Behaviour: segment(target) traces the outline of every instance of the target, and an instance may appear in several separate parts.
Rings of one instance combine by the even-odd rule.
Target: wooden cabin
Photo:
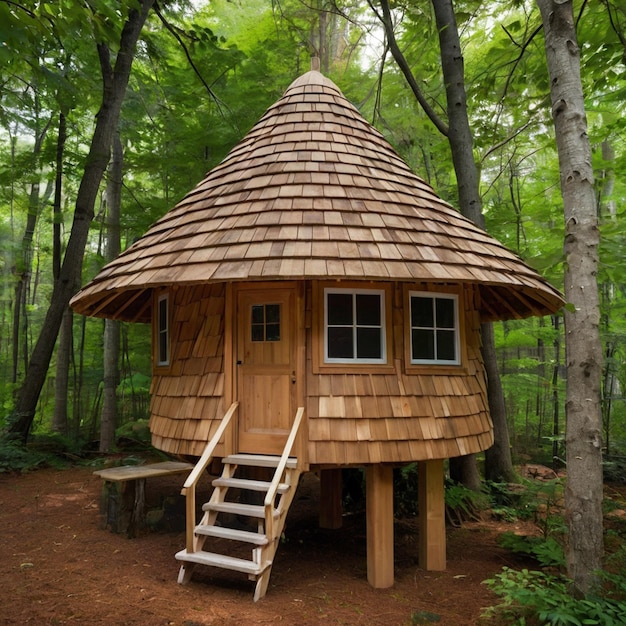
[[[196,563],[242,571],[257,582],[255,600],[264,595],[283,523],[301,472],[318,471],[321,478],[321,524],[334,528],[341,523],[341,467],[364,467],[366,475],[368,580],[375,588],[393,585],[393,467],[418,461],[421,566],[429,570],[445,569],[444,459],[487,450],[493,440],[480,347],[480,322],[554,313],[564,304],[560,294],[519,258],[437,196],[429,185],[414,174],[388,143],[345,98],[335,84],[315,69],[299,77],[232,151],[193,190],[75,296],[71,304],[78,313],[153,325],[153,370],[150,427],[154,446],[173,455],[200,458],[183,489],[188,501],[187,543],[177,556],[182,562],[180,582],[188,580]],[[214,458],[224,467],[199,524],[195,517],[195,483]],[[215,536],[252,545],[252,561],[212,553],[205,542]],[[227,512],[239,512],[259,520],[255,531],[232,530],[214,522]],[[263,505],[242,504],[228,499],[233,487],[262,491]],[[237,469],[248,465],[276,468],[268,480],[239,476]]]

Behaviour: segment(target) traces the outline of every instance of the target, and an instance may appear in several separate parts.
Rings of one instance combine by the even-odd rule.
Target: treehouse
[[[563,305],[562,296],[519,258],[437,196],[429,185],[414,174],[387,142],[345,98],[335,84],[314,69],[298,78],[231,152],[190,193],[79,292],[70,303],[80,314],[151,324],[153,361],[150,427],[154,446],[173,455],[200,459],[182,488],[187,498],[187,541],[176,557],[182,562],[179,582],[187,582],[195,564],[238,570],[256,581],[255,599],[264,596],[285,517],[302,472],[315,471],[321,476],[320,524],[332,528],[341,524],[341,469],[352,466],[366,469],[367,579],[376,588],[394,584],[392,467],[418,461],[420,533],[420,565],[427,570],[445,570],[444,460],[489,449],[493,439],[480,346],[480,322],[554,313]],[[208,466],[223,468],[200,520],[196,520],[195,485]],[[251,546],[251,560],[215,553],[207,547],[214,537]],[[257,520],[248,530],[226,526],[229,512]],[[254,505],[232,497],[235,489],[261,493]]]

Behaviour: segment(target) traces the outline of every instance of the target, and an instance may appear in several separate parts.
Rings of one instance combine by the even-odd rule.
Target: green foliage
[[[512,532],[505,532],[499,538],[499,542],[503,547],[512,551],[518,554],[529,556],[537,560],[540,565],[544,567],[561,567],[565,565],[565,559],[562,545],[553,537],[546,538],[538,536],[534,537],[528,536],[518,535]]]
[[[448,518],[456,523],[470,519],[476,519],[482,510],[488,509],[489,499],[485,492],[477,492],[448,479],[445,483],[445,502]],[[409,517],[418,515],[418,463],[412,463],[398,468],[394,468],[393,474],[394,494],[394,514],[399,517]]]
[[[551,626],[581,626],[585,625],[618,626],[623,623],[623,617],[626,613],[626,577],[602,573],[605,584],[604,589],[585,598],[577,598],[572,592],[571,581],[563,577],[526,569],[518,571],[505,567],[502,572],[491,579],[484,581],[487,586],[502,599],[501,603],[488,609],[484,614],[490,623],[497,624],[523,625],[536,624]]]
[[[608,455],[603,457],[603,471],[604,481],[621,484],[626,484],[626,455],[614,455],[610,456]]]
[[[468,488],[463,485],[450,480],[446,480],[445,487],[445,503],[449,518],[459,522],[470,519],[477,519],[481,510],[488,508],[489,501],[487,495],[482,492],[478,492]]]
[[[133,442],[145,447],[150,445],[151,437],[148,419],[136,420],[138,421],[127,422],[116,430],[116,439],[119,441],[123,439],[129,442]]]
[[[0,441],[0,473],[5,472],[22,472],[32,470],[46,464],[46,455],[39,453],[35,453],[31,450],[27,449],[18,442],[1,436]]]
[[[557,539],[563,536],[567,530],[561,513],[563,501],[563,485],[560,479],[546,481],[526,480],[519,484],[511,485],[504,483],[486,482],[486,488],[493,504],[492,513],[509,520],[521,519],[533,521],[541,532],[544,541],[551,537]]]
[[[33,436],[27,446],[14,439],[4,436],[0,436],[0,472],[24,472],[45,467],[55,467],[59,468],[66,467],[70,463],[82,460],[85,456],[86,446],[85,442],[80,441],[55,433],[49,433]]]
[[[394,504],[394,514],[399,517],[410,517],[418,514],[418,490],[417,463],[412,463],[393,470]]]
[[[439,623],[441,620],[441,615],[428,611],[416,611],[411,614],[411,626],[426,626],[429,624]]]

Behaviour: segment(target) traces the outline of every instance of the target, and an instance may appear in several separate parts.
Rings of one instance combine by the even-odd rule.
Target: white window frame
[[[385,290],[381,289],[361,289],[339,288],[324,288],[324,363],[329,364],[343,363],[346,364],[387,364],[387,359],[386,305],[385,298]],[[352,325],[353,339],[353,349],[356,350],[357,342],[357,328],[379,328],[380,332],[381,350],[381,358],[359,358],[355,356],[352,358],[331,358],[328,354],[328,294],[350,294],[353,298],[353,321]],[[356,325],[356,296],[360,294],[371,295],[378,295],[380,306],[380,326]]]
[[[426,291],[409,291],[409,313],[408,317],[409,325],[409,351],[411,365],[461,365],[460,337],[459,308],[458,303],[459,299],[457,294]],[[413,329],[419,327],[414,327],[412,323],[412,301],[413,297],[419,297],[431,299],[433,302],[433,308],[436,299],[448,299],[453,301],[453,307],[454,323],[453,328],[444,327],[438,328],[435,315],[433,312],[434,325],[431,327],[423,327],[425,329],[433,331],[435,351],[435,355],[437,355],[437,330],[454,331],[454,341],[455,359],[417,359],[413,358]]]
[[[158,295],[157,304],[156,339],[156,354],[157,366],[164,367],[170,365],[170,354],[171,350],[170,341],[170,329],[169,324],[170,302],[169,293]],[[163,356],[163,347],[165,347],[166,354]],[[162,303],[164,303],[164,314],[163,316]]]

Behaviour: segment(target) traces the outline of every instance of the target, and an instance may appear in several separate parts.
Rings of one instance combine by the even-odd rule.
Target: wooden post
[[[418,498],[419,520],[419,564],[421,568],[430,571],[441,571],[446,569],[446,548],[445,513],[443,459],[418,462]]]
[[[337,529],[342,527],[342,470],[339,468],[320,470],[320,505],[319,524],[320,528],[331,529]]]
[[[394,584],[394,540],[393,517],[393,472],[391,467],[380,464],[366,466],[366,508],[367,540],[367,574],[369,584],[375,588],[388,588]]]

